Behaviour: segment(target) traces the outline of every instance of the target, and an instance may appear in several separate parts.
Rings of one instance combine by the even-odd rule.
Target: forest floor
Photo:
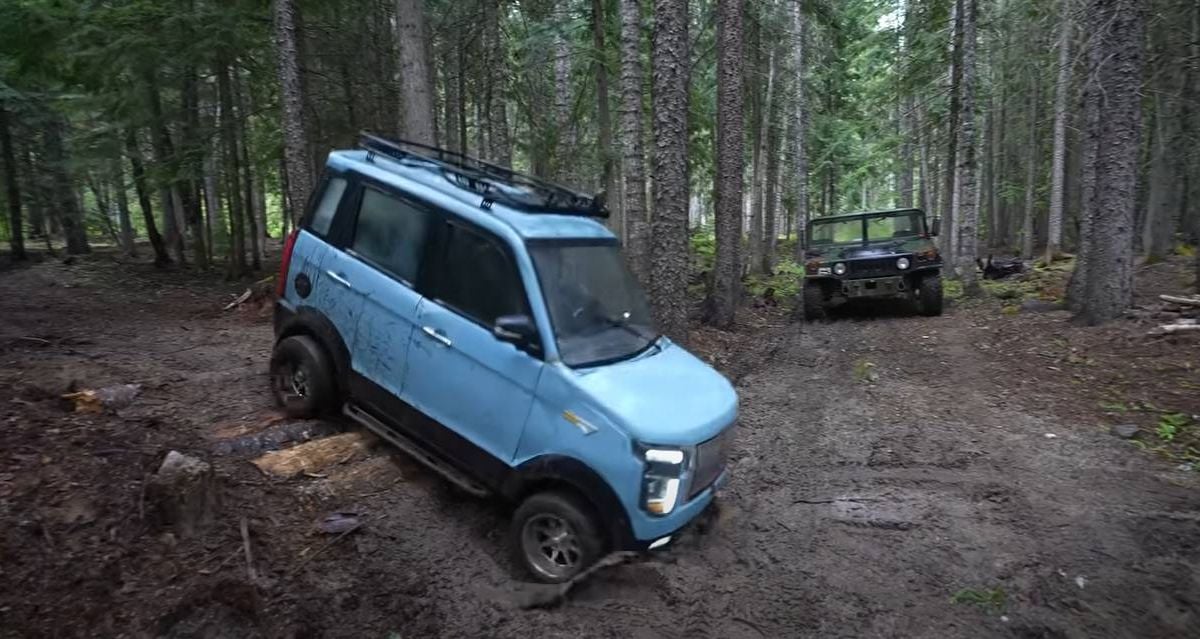
[[[1065,312],[1017,313],[1001,299],[959,304],[937,319],[912,316],[899,309],[845,312],[819,324],[793,324],[782,310],[747,308],[732,333],[696,328],[692,346],[735,381],[742,407],[728,485],[715,508],[686,530],[670,549],[599,573],[550,609],[522,610],[512,606],[513,572],[504,547],[508,513],[503,506],[467,497],[399,453],[378,445],[291,480],[268,478],[253,465],[255,433],[287,427],[270,408],[265,371],[273,334],[265,304],[222,309],[243,287],[98,254],[65,265],[55,260],[0,272],[0,637],[83,636],[248,637],[895,637],[1194,637],[1200,616],[1200,473],[1187,464],[1186,446],[1162,443],[1160,421],[1177,414],[1177,443],[1200,432],[1200,333],[1150,337],[1146,316],[1094,329],[1074,326]],[[216,521],[200,537],[180,538],[149,525],[143,484],[171,449],[212,462],[224,494]],[[72,413],[63,392],[127,383],[143,385],[132,404],[113,413]],[[1186,289],[1182,266],[1170,264],[1139,270],[1139,302]],[[332,511],[356,513],[363,527],[342,536],[321,535],[313,524]],[[1137,424],[1143,433],[1128,441],[1109,432],[1115,424]],[[244,519],[253,556],[248,564],[240,528]]]

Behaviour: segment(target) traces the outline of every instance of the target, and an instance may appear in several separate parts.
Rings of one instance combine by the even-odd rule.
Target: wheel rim
[[[528,564],[541,575],[553,579],[560,579],[570,575],[578,569],[582,556],[578,534],[570,523],[560,516],[544,513],[529,518],[525,523],[522,530],[522,547]]]
[[[281,401],[285,404],[292,401],[304,399],[308,395],[310,382],[308,373],[301,367],[289,362],[284,362],[277,367],[273,376],[273,385]]]

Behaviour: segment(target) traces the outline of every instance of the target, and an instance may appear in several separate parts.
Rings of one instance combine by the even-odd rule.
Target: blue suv
[[[624,264],[617,238],[593,218],[606,216],[602,201],[539,179],[434,147],[364,135],[359,149],[332,152],[298,229],[287,239],[279,278],[271,375],[274,396],[290,415],[304,418],[338,410],[418,459],[470,494],[503,496],[517,505],[510,530],[514,560],[540,581],[566,582],[609,550],[659,548],[707,506],[726,478],[726,458],[737,413],[737,396],[726,378],[655,330],[644,296]]]

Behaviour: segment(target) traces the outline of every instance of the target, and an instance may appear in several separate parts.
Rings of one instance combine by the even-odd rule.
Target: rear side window
[[[347,185],[347,181],[343,178],[335,177],[328,180],[321,197],[314,210],[310,225],[311,229],[322,236],[327,235],[331,227],[334,217]]]
[[[448,240],[439,280],[437,299],[486,326],[491,326],[499,316],[527,313],[527,308],[523,291],[515,265],[495,241],[483,235],[456,225],[448,225]]]
[[[405,201],[370,188],[364,188],[351,247],[353,251],[410,284],[416,282],[430,222],[430,213]]]

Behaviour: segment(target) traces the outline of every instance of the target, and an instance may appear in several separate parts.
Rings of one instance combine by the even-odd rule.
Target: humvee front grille
[[[849,261],[847,263],[847,276],[857,278],[884,277],[897,275],[901,272],[896,267],[896,263],[897,257],[893,256],[885,258],[877,258]]]

